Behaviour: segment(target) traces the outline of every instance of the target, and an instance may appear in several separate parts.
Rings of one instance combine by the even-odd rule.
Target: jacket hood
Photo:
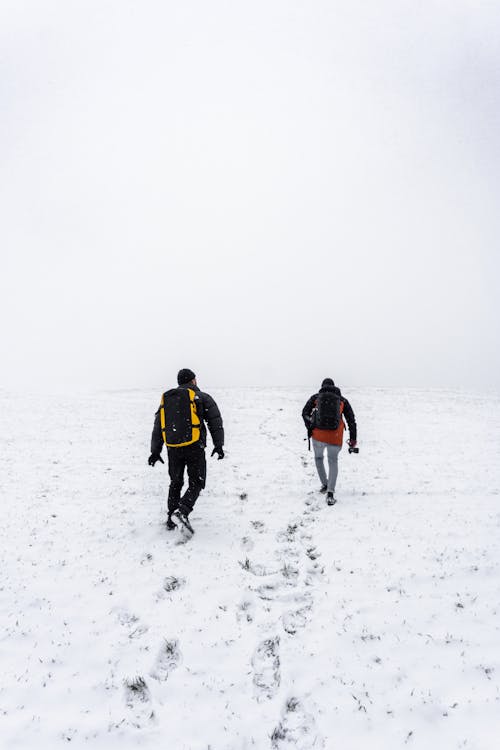
[[[321,387],[319,391],[319,393],[332,392],[340,396],[341,394],[340,388],[334,385],[326,385],[322,387]]]

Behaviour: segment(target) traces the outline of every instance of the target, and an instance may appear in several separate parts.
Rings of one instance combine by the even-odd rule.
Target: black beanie
[[[192,370],[186,368],[182,369],[178,372],[177,379],[178,385],[186,384],[193,380],[196,376]]]
[[[322,383],[321,386],[321,387],[330,386],[334,386],[335,384],[332,378],[325,378]]]

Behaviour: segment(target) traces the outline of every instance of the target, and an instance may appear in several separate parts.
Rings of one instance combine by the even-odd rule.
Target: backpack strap
[[[162,438],[165,445],[167,443],[166,430],[165,410],[164,405],[164,394],[162,394],[160,408],[160,416],[161,428]]]
[[[197,412],[195,400],[196,393],[193,389],[188,389],[190,397],[191,419],[192,424],[193,428],[193,434],[194,432],[195,428],[199,428],[201,423]],[[198,436],[197,440],[199,438],[199,434]]]

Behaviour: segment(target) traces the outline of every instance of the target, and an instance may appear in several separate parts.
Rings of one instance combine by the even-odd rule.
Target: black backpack
[[[201,423],[197,412],[195,400],[196,393],[193,389],[179,388],[173,388],[163,394],[160,407],[160,418],[163,441],[169,447],[181,447],[193,444],[199,440],[201,435]]]
[[[333,391],[326,391],[318,393],[314,426],[320,429],[335,430],[339,427],[341,420],[341,400],[339,394]]]

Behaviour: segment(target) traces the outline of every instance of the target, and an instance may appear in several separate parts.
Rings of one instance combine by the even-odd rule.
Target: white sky
[[[203,387],[234,384],[315,384],[328,375],[340,383],[484,387],[497,385],[500,378],[499,332],[500,3],[460,0],[238,1],[0,0],[0,196],[2,371],[4,386],[168,386],[181,366],[194,368]]]

